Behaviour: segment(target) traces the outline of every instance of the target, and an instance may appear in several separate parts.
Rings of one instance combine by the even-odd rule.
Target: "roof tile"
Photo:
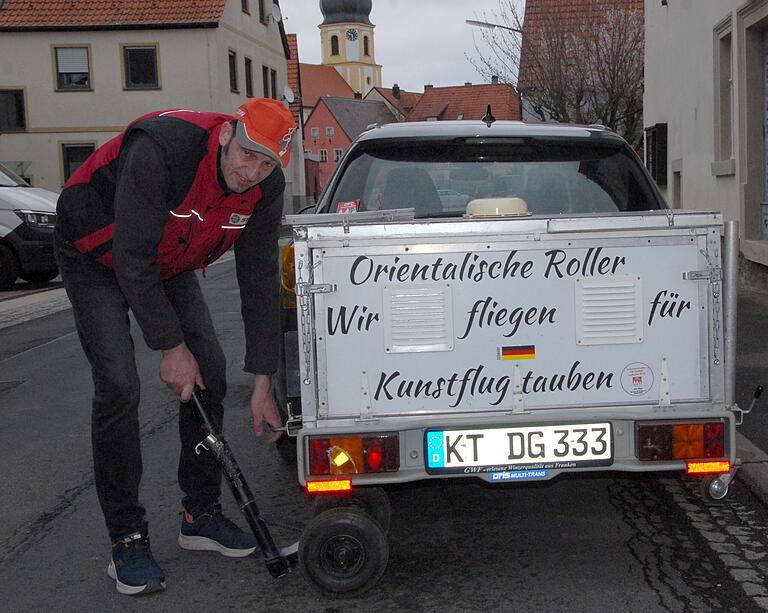
[[[354,139],[371,124],[380,124],[393,123],[397,120],[383,101],[328,97],[324,97],[320,100],[325,104],[331,114],[335,118],[350,140]]]
[[[289,106],[297,125],[301,125],[301,103],[302,91],[299,70],[297,34],[287,34],[286,37],[290,53],[290,56],[287,61],[287,83],[294,94],[294,101]]]
[[[228,0],[24,0],[5,0],[0,11],[0,29],[74,28],[80,27],[155,25],[218,23]]]
[[[406,115],[411,111],[418,101],[422,94],[413,92],[409,92],[401,89],[400,92],[399,97],[394,97],[392,88],[380,87],[374,87],[387,101]]]
[[[441,120],[453,120],[457,119],[478,120],[485,116],[489,103],[495,118],[501,120],[519,120],[521,116],[519,99],[513,87],[507,84],[485,84],[444,87],[427,87],[421,97],[408,116],[406,121],[421,121],[436,117]]]
[[[582,25],[600,23],[606,11],[614,7],[623,9],[638,10],[642,15],[644,8],[644,0],[526,0],[523,26],[523,44],[521,52],[518,84],[521,88],[530,85],[534,78],[534,69],[531,57],[532,49],[541,44],[544,30],[555,25],[564,27],[568,31],[577,31]]]
[[[311,108],[315,106],[321,96],[329,96],[347,98],[354,98],[354,92],[333,66],[299,63],[302,92],[302,101],[305,108]]]

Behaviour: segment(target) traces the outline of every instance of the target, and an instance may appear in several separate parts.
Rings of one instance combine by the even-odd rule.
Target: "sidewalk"
[[[756,446],[743,435],[737,432],[737,443],[738,457],[742,461],[742,465],[736,473],[736,478],[747,486],[757,498],[759,498],[763,503],[768,505],[768,454]]]

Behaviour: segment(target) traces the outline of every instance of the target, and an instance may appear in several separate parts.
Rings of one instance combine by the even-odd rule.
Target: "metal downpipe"
[[[735,406],[736,341],[737,337],[737,306],[738,284],[739,238],[737,221],[727,221],[725,225],[724,284],[724,310],[725,390],[725,407],[731,407]]]

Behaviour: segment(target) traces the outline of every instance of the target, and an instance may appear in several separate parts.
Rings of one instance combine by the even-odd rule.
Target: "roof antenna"
[[[482,119],[482,121],[486,123],[486,125],[490,128],[492,124],[496,121],[496,118],[492,115],[491,110],[491,106],[490,103],[487,107],[487,110],[485,115]]]

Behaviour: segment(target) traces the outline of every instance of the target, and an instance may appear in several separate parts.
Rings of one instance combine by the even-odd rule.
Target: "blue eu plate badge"
[[[442,431],[432,431],[427,433],[427,440],[428,468],[440,468],[444,467],[445,463],[444,434]]]

